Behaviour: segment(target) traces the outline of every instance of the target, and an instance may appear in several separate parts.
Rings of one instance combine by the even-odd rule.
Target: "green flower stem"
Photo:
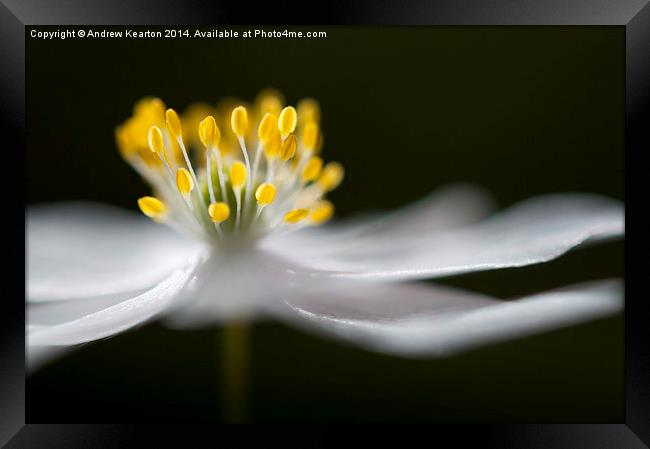
[[[248,323],[242,322],[232,322],[223,326],[221,339],[222,369],[222,391],[223,417],[225,422],[232,423],[244,423],[248,417],[248,372],[250,360],[250,327]]]

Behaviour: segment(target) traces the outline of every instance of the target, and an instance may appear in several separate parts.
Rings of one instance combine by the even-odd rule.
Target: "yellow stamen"
[[[317,101],[311,98],[307,98],[300,101],[297,106],[297,110],[299,123],[301,125],[312,121],[318,123],[320,122],[320,107]]]
[[[323,160],[319,157],[315,156],[310,159],[305,166],[302,172],[301,176],[303,182],[308,182],[313,181],[317,179],[321,173],[323,165]]]
[[[199,123],[199,136],[202,143],[208,150],[217,148],[221,140],[221,133],[213,115],[208,115]],[[223,165],[221,152],[223,149],[219,148],[220,151],[215,151],[215,156],[217,163],[217,169],[219,182],[222,194],[223,195],[225,191],[225,180],[223,174]],[[206,165],[208,176],[208,185],[211,198],[214,196],[212,185],[212,176],[210,173],[210,157],[206,158],[207,165]],[[223,198],[227,200],[227,196]]]
[[[230,179],[233,189],[239,189],[244,186],[246,182],[247,174],[246,166],[240,161],[235,161],[230,168]]]
[[[274,131],[274,132],[270,139],[265,143],[264,148],[264,152],[266,156],[269,160],[274,160],[279,156],[281,147],[282,147],[282,143],[280,135],[278,131]]]
[[[313,150],[318,145],[319,137],[319,128],[317,122],[311,121],[306,123],[303,129],[302,134],[302,142],[305,148],[309,150]]]
[[[231,125],[232,131],[236,134],[238,138],[242,138],[246,133],[248,126],[248,116],[246,108],[242,106],[237,106],[239,107],[234,108],[231,115]]]
[[[276,129],[277,123],[277,117],[269,113],[266,113],[260,122],[258,129],[258,136],[261,141],[265,143],[269,141],[273,136]]]
[[[203,144],[206,148],[213,148],[217,147],[219,143],[221,138],[220,131],[213,116],[210,115],[206,117],[200,122],[199,127],[199,133],[200,139]]]
[[[295,224],[305,219],[308,215],[308,211],[305,209],[295,209],[286,213],[283,218],[285,221],[291,224]]]
[[[220,223],[226,221],[230,216],[230,208],[226,203],[222,202],[214,202],[209,205],[208,212],[211,219],[214,223]]]
[[[310,220],[316,224],[320,224],[328,221],[332,217],[334,212],[334,206],[330,201],[324,200],[318,203],[312,208],[309,216]]]
[[[319,138],[317,143],[316,146],[313,151],[317,154],[320,153],[321,150],[324,144],[324,137],[322,133],[319,133]]]
[[[260,115],[267,113],[273,114],[277,116],[281,111],[284,100],[281,93],[275,89],[271,88],[268,88],[261,91],[258,95],[256,99],[256,103],[258,106],[258,111]]]
[[[152,152],[156,153],[161,159],[165,159],[165,154],[164,141],[162,133],[160,129],[156,126],[150,126],[148,134],[148,138],[149,146]]]
[[[158,121],[163,121],[165,112],[165,105],[163,101],[159,98],[153,97],[145,97],[140,100],[134,105],[133,112],[134,116],[146,117]]]
[[[334,189],[340,184],[343,179],[344,175],[344,171],[343,167],[340,163],[336,162],[330,162],[325,166],[321,175],[318,182],[326,193]]]
[[[297,140],[295,135],[291,134],[282,144],[280,151],[280,157],[283,161],[287,161],[295,155],[297,146]]]
[[[264,183],[260,184],[255,193],[256,200],[259,206],[265,206],[272,203],[274,201],[276,194],[276,189],[274,185],[270,183]]]
[[[247,170],[245,165],[240,161],[236,161],[231,165],[230,172],[230,179],[233,191],[235,193],[237,210],[236,211],[235,229],[238,230],[240,225],[242,204],[241,194],[242,190],[241,190],[247,180]]]
[[[179,192],[184,195],[188,194],[193,190],[194,186],[194,182],[189,171],[187,169],[180,167],[182,168],[178,168],[176,175],[176,182]]]
[[[185,137],[189,139],[185,143],[194,145],[201,143],[199,132],[200,122],[206,117],[215,113],[214,108],[209,104],[202,102],[196,102],[187,106],[181,116],[181,122],[185,130]]]
[[[159,98],[146,97],[136,103],[134,109],[133,116],[126,120],[122,127],[123,136],[120,137],[123,143],[127,144],[126,148],[122,147],[129,155],[138,150],[144,148],[148,148],[148,129],[153,125],[161,127],[165,125],[165,106]]]
[[[278,128],[284,137],[289,134],[294,132],[297,122],[297,114],[296,110],[292,106],[288,106],[283,109],[280,114],[278,121]]]
[[[301,100],[295,107],[287,106],[281,93],[273,89],[264,89],[251,104],[233,97],[220,101],[215,107],[207,103],[194,103],[185,108],[182,117],[158,98],[147,97],[137,102],[131,116],[115,129],[115,141],[120,154],[145,179],[153,184],[154,194],[139,199],[138,204],[143,213],[161,223],[185,227],[198,237],[218,246],[233,233],[244,239],[258,239],[270,232],[321,224],[334,216],[334,208],[325,195],[342,182],[344,171],[340,163],[325,164],[319,151],[323,144],[320,105],[311,98]],[[203,168],[197,171],[192,164],[197,164]],[[221,133],[225,126],[233,131]],[[255,146],[250,153],[248,147],[254,142]],[[191,222],[184,218],[195,218]]]
[[[170,108],[165,111],[166,123],[168,128],[173,137],[177,139],[182,139],[182,128],[180,119],[178,115],[175,110]]]
[[[138,205],[141,211],[147,216],[153,219],[158,219],[162,217],[165,213],[167,209],[164,203],[158,199],[154,197],[149,196],[145,196],[138,199]]]
[[[148,166],[154,168],[158,168],[162,165],[162,161],[155,153],[148,149],[138,149],[137,154],[144,163]]]

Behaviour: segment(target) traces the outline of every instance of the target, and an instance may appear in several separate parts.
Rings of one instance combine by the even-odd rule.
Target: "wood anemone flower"
[[[446,187],[411,205],[385,215],[330,222],[335,208],[324,196],[343,181],[343,166],[321,159],[320,111],[314,99],[285,107],[280,96],[266,91],[252,108],[238,103],[181,118],[158,99],[148,98],[135,105],[134,115],[116,130],[119,151],[153,188],[154,193],[137,201],[146,218],[105,204],[71,202],[30,207],[27,212],[27,338],[30,361],[46,346],[68,346],[108,337],[156,317],[175,328],[270,318],[374,351],[412,357],[436,357],[619,313],[624,303],[620,280],[603,280],[510,300],[437,285],[412,282],[471,272],[536,264],[554,259],[576,247],[622,236],[625,228],[622,203],[592,194],[555,194],[529,199],[497,213],[491,213],[491,199],[479,188],[461,184]]]

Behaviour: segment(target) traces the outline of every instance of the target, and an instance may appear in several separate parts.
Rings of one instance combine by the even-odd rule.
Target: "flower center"
[[[297,107],[283,106],[282,96],[276,91],[268,89],[260,93],[253,107],[248,108],[231,100],[222,101],[215,110],[205,104],[192,104],[181,117],[157,98],[146,98],[135,104],[133,116],[116,129],[116,140],[122,156],[153,188],[153,195],[140,198],[137,203],[143,213],[154,220],[190,233],[196,237],[221,247],[233,241],[254,241],[272,232],[283,232],[320,224],[330,219],[334,211],[333,204],[325,199],[325,194],[340,185],[345,171],[337,161],[325,164],[319,155],[323,142],[319,124],[320,114],[318,103],[311,99],[302,100]],[[222,135],[221,128],[229,130]]]

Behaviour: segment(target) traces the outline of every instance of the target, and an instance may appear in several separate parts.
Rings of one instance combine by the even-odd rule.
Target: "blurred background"
[[[292,105],[305,96],[321,102],[325,159],[342,161],[347,178],[331,196],[340,217],[372,209],[393,209],[450,182],[476,182],[491,191],[502,208],[536,194],[587,190],[623,200],[624,86],[624,29],[619,27],[509,27],[325,28],[293,28],[328,32],[325,39],[73,39],[45,41],[27,38],[27,204],[84,198],[136,209],[136,200],[150,191],[117,153],[113,129],[130,115],[134,102],[147,95],[157,96],[179,111],[196,100],[214,104],[224,96],[236,96],[250,102],[262,88],[276,87]],[[624,421],[623,318],[617,317],[438,360],[410,360],[374,354],[307,335],[272,322],[253,326],[249,413],[251,421],[307,421],[620,422]],[[218,343],[220,328],[177,332],[152,323],[110,339],[86,345],[27,378],[27,422],[93,422],[221,419]],[[623,276],[623,243],[615,242],[579,250],[544,265],[457,276],[441,282],[507,298],[593,279]],[[385,189],[387,181],[399,186]]]

